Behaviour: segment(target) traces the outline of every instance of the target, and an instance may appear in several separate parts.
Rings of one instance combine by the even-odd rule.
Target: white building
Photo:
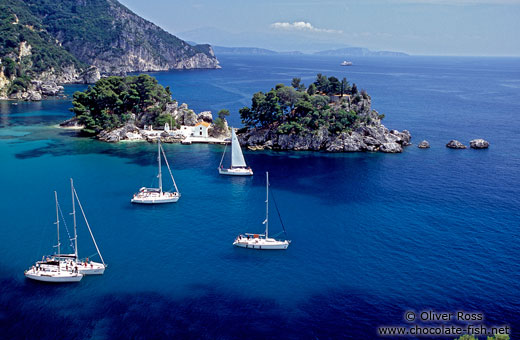
[[[191,135],[191,136],[196,137],[200,137],[207,138],[209,137],[208,132],[209,128],[211,125],[212,124],[203,121],[198,123],[193,127],[193,129]]]

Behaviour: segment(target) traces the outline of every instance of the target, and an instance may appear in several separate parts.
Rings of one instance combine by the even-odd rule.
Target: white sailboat
[[[77,267],[80,273],[86,275],[102,275],[107,267],[100,252],[97,244],[89,224],[74,186],[72,177],[71,180],[72,203],[73,211],[72,213],[74,225],[74,247],[75,253],[61,256],[61,258],[66,266],[70,265]],[[92,261],[88,258],[80,260],[78,255],[77,228],[76,218],[75,201],[77,200],[79,206],[97,252],[101,260],[101,263]]]
[[[269,181],[268,172],[266,172],[266,218],[263,223],[266,225],[265,234],[253,234],[247,233],[243,235],[238,236],[233,243],[234,246],[251,249],[264,250],[284,250],[288,248],[290,241],[288,240],[278,240],[274,238],[269,238]]]
[[[132,203],[147,204],[172,203],[177,202],[181,195],[177,187],[170,168],[165,154],[160,142],[158,139],[158,172],[159,188],[150,188],[144,187],[140,188],[138,193],[134,194],[133,198],[131,200]],[[161,154],[163,156],[175,188],[175,192],[168,192],[163,191],[162,183],[161,158]]]
[[[223,175],[246,176],[250,176],[254,174],[251,168],[247,166],[237,137],[234,128],[232,128],[231,153],[231,164],[230,168],[224,168],[222,164],[226,151],[227,145],[222,156],[220,164],[218,170],[219,170],[219,174]]]
[[[34,280],[46,282],[61,283],[78,282],[83,278],[83,274],[79,273],[77,266],[70,266],[70,268],[66,265],[62,267],[62,261],[60,261],[61,253],[60,254],[61,247],[59,235],[59,215],[58,208],[59,210],[57,194],[55,191],[56,213],[57,218],[56,222],[57,228],[57,245],[55,246],[57,249],[57,255],[50,257],[44,258],[43,256],[42,261],[38,261],[28,270],[24,272],[25,277]]]

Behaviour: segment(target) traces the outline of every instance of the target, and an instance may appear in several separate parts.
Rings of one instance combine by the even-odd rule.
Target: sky
[[[502,56],[520,56],[520,0],[297,0],[222,0],[216,1],[204,0],[188,1],[166,0],[119,0],[126,6],[139,15],[153,22],[169,32],[185,40],[222,46],[267,48],[279,51],[293,51],[312,52],[349,46],[364,47],[374,50],[398,51],[416,55]]]

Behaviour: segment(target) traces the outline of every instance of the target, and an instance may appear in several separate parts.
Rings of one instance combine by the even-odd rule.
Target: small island
[[[410,142],[411,137],[408,131],[388,130],[380,121],[385,117],[371,108],[371,99],[365,90],[358,91],[356,84],[350,85],[347,80],[318,74],[315,82],[306,87],[301,82],[301,78],[294,78],[290,87],[280,84],[266,93],[258,92],[253,95],[251,107],[243,107],[239,112],[244,126],[238,133],[241,144],[252,150],[301,150],[335,152],[373,152],[400,153]],[[74,93],[71,110],[76,116],[59,125],[79,129],[82,135],[95,137],[102,141],[113,142],[128,140],[144,140],[152,142],[158,139],[167,143],[226,143],[230,133],[226,118],[229,114],[229,110],[219,110],[216,120],[208,110],[197,114],[185,104],[180,105],[173,99],[169,87],[165,88],[149,75],[142,74],[137,76],[113,76],[101,79],[84,91]]]
[[[78,129],[83,136],[93,136],[102,141],[111,142],[117,142],[125,140],[137,140],[156,141],[159,137],[162,142],[172,143],[181,142],[189,144],[193,142],[214,143],[223,143],[229,135],[229,128],[225,117],[229,115],[229,110],[220,110],[217,117],[214,121],[211,112],[207,111],[197,114],[185,104],[178,105],[177,101],[173,100],[170,89],[159,84],[155,78],[145,74],[135,76],[113,76],[101,79],[84,91],[74,92],[71,111],[76,115],[59,126]]]
[[[356,84],[350,85],[347,80],[318,74],[315,81],[306,88],[301,82],[301,78],[293,78],[291,86],[279,84],[266,93],[258,92],[253,95],[251,107],[240,108],[240,116],[245,127],[238,132],[241,144],[252,150],[272,149],[277,150],[305,150],[335,152],[374,152],[399,153],[403,151],[403,147],[410,145],[411,136],[408,131],[388,130],[380,121],[385,117],[371,108],[371,99],[365,90],[358,91]]]

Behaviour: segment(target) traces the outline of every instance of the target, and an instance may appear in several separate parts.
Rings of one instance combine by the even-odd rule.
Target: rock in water
[[[451,140],[447,145],[446,143],[446,147],[454,149],[466,149],[466,146],[464,145],[460,142],[456,140]]]
[[[430,148],[430,145],[428,141],[424,140],[423,141],[419,143],[418,148]]]
[[[489,142],[483,139],[475,139],[470,141],[470,147],[474,149],[484,149],[489,147]]]

